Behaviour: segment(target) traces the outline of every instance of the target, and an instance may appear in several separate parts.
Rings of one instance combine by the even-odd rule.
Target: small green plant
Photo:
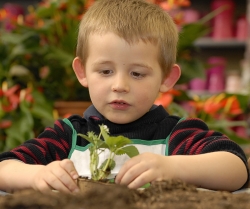
[[[135,156],[139,154],[139,153],[136,147],[132,145],[128,145],[132,143],[132,141],[131,140],[123,136],[110,136],[108,127],[105,125],[100,125],[100,133],[101,134],[97,135],[93,132],[88,132],[87,135],[81,134],[77,134],[82,137],[91,143],[89,147],[90,155],[90,165],[91,179],[95,180],[96,181],[106,179],[111,172],[112,168],[113,170],[115,166],[114,156],[119,155],[127,154],[130,158]],[[99,155],[107,148],[110,152],[109,156],[98,168],[99,162]]]

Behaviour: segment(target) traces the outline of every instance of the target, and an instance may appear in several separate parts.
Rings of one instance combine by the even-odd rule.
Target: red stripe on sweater
[[[56,155],[56,160],[62,160],[58,154],[57,152]]]
[[[15,154],[19,159],[20,160],[26,163],[26,160],[24,156],[22,156],[24,155],[18,152],[12,151],[11,152]]]
[[[68,150],[69,150],[69,143],[66,141],[61,139],[61,141],[64,147]],[[65,149],[65,151],[66,151],[66,150]]]
[[[193,140],[187,140],[187,143],[185,147],[184,153],[186,153],[188,149],[189,149],[191,145]]]
[[[61,123],[57,120],[56,122],[55,120],[55,125],[57,125],[64,133],[64,130]]]
[[[61,139],[60,138],[61,141],[60,142],[55,140],[56,139],[46,138],[39,138],[38,142],[40,143],[40,139],[42,142],[43,140],[47,143],[51,143],[56,146],[60,149],[66,153],[67,151],[61,142],[65,140]]]
[[[46,150],[41,147],[36,145],[36,149],[37,147],[42,153],[45,158],[46,155]]]
[[[56,134],[58,133],[53,129],[50,127],[48,127],[44,129],[47,131],[50,131]]]
[[[53,140],[55,139],[47,138],[36,138],[34,139],[38,141],[38,143],[40,143],[47,151],[48,149],[48,147],[47,142],[54,143],[52,144],[56,145],[65,152],[67,152],[68,148],[69,150],[69,145],[65,140],[60,138],[60,142]]]
[[[194,131],[194,132],[197,131],[197,130],[200,131],[200,129],[196,128],[188,128],[184,129],[179,129],[171,133],[170,140],[169,138],[169,143],[171,143],[172,139],[173,141],[175,137],[179,134],[183,132],[190,131]],[[192,133],[189,134],[193,134],[193,132]]]
[[[169,141],[170,144],[174,139],[175,141],[176,136],[181,133],[185,131],[195,131],[191,133],[190,134],[190,135],[185,138],[187,139],[182,139],[182,140],[175,149],[174,148],[172,155],[173,153],[173,155],[177,153],[181,146],[185,143],[187,143],[187,145],[185,147],[185,152],[188,149],[193,141],[193,138],[195,135],[197,128],[192,128],[194,129],[186,128],[188,129],[183,129],[175,131],[173,134],[172,133]]]
[[[204,143],[202,139],[200,139],[200,140],[196,142],[193,146],[190,151],[190,154],[195,154],[197,149],[198,149],[198,147],[202,146],[200,145]]]
[[[206,143],[202,143],[202,145],[198,147],[198,149],[193,153],[189,153],[192,154],[200,154],[205,146],[210,142],[204,142]]]
[[[24,152],[24,153],[29,155],[32,156],[32,157],[36,164],[39,164],[40,163],[36,156],[35,157],[34,153],[32,153],[27,147],[21,146],[23,147],[19,147],[19,150],[23,150],[21,151]],[[26,162],[26,160],[24,158],[20,158],[20,160],[22,160],[24,162]],[[16,152],[13,151],[17,156],[18,152]],[[21,153],[18,154],[20,154],[24,157],[25,156]],[[23,160],[24,159],[24,161]]]

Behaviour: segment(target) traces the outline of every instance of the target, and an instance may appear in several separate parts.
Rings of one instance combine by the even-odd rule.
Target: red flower
[[[2,89],[0,89],[0,99],[4,94],[4,93]]]
[[[173,89],[172,89],[168,91],[164,93],[163,93],[155,100],[154,104],[158,105],[162,105],[164,107],[168,107],[171,103],[173,101],[173,97],[175,96],[179,96],[181,94],[180,91]]]
[[[25,92],[25,95],[24,100],[25,100],[30,103],[34,102],[34,99],[32,95],[32,88],[27,88]]]
[[[62,10],[66,10],[67,8],[67,3],[64,2],[60,4],[59,9]]]
[[[191,2],[190,4],[190,0],[155,0],[155,3],[160,5],[164,10],[169,11],[172,9],[174,9],[180,7],[186,7],[190,6]]]
[[[226,99],[225,105],[224,112],[231,115],[239,115],[243,113],[243,111],[240,106],[240,104],[236,96],[234,96],[234,95]]]
[[[16,85],[10,88],[5,91],[2,90],[2,95],[3,99],[2,108],[5,112],[9,112],[15,110],[17,108],[20,101],[19,100],[19,95],[17,91],[18,91],[20,87],[18,86],[20,85]]]
[[[86,5],[85,8],[89,8],[95,1],[96,0],[87,0],[86,4],[84,5]]]
[[[30,27],[35,26],[36,21],[36,17],[35,13],[30,13],[26,15],[25,15],[24,19],[24,23],[25,25]]]
[[[0,128],[3,129],[9,128],[12,124],[12,121],[8,120],[4,120],[0,121]]]
[[[225,98],[220,98],[220,94],[219,96],[213,96],[208,99],[204,102],[204,112],[211,115],[215,115],[220,110],[223,108],[224,104],[223,99]]]

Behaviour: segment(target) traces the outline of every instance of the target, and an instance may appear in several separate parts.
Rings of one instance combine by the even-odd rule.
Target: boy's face
[[[82,79],[78,77],[83,86],[88,87],[91,99],[93,104],[102,115],[109,120],[114,123],[122,124],[129,123],[136,120],[148,112],[159,93],[162,82],[162,72],[158,60],[158,47],[150,43],[145,43],[141,41],[129,45],[126,41],[113,33],[105,33],[107,34],[100,35],[94,34],[89,37],[88,57],[86,61],[85,69],[82,67],[85,74]]]

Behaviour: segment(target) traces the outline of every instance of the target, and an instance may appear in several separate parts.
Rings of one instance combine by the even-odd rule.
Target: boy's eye
[[[136,72],[131,72],[131,75],[136,78],[139,79],[144,77],[146,75]]]
[[[112,70],[102,70],[101,69],[100,74],[107,75],[111,74],[112,72]]]

